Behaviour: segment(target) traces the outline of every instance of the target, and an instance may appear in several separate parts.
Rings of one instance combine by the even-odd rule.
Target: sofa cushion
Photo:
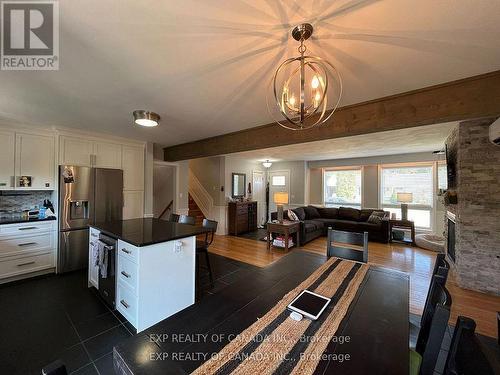
[[[304,223],[304,227],[305,233],[309,233],[323,229],[324,225],[321,221],[317,220],[305,220]]]
[[[360,219],[360,210],[352,208],[346,207],[340,207],[339,210],[339,219],[344,220],[359,221]]]
[[[358,222],[353,221],[349,220],[333,219],[319,219],[317,220],[323,222],[325,228],[328,229],[330,226],[334,229],[339,230],[356,231],[357,226]]]
[[[308,207],[304,207],[304,209],[306,216],[306,220],[311,220],[316,219],[321,217],[316,207],[310,206],[306,206]]]
[[[380,231],[381,226],[380,222],[379,224],[368,223],[366,222],[359,222],[357,226],[357,230],[358,232],[362,232],[366,231],[370,233]]]
[[[306,219],[306,215],[304,210],[303,207],[299,207],[292,210],[297,216],[300,221],[302,221]]]
[[[360,217],[359,221],[363,221],[366,222],[370,216],[375,210],[373,209],[361,209],[360,212]]]
[[[330,207],[326,207],[324,208],[317,208],[318,213],[320,214],[321,218],[332,219],[338,218],[338,208]]]

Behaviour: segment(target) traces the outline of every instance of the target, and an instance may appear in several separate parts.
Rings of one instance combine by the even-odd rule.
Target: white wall
[[[290,205],[295,206],[302,206],[306,204],[306,192],[307,188],[306,184],[307,180],[307,163],[304,161],[286,161],[282,162],[274,162],[269,170],[269,172],[286,170],[290,171]]]
[[[225,205],[225,200],[224,195],[221,191],[221,187],[225,185],[224,176],[224,157],[210,157],[195,159],[189,161],[189,167],[199,181],[213,200],[215,205]]]
[[[249,182],[252,182],[252,172],[256,170],[257,171],[265,171],[265,169],[260,162],[256,162],[250,161],[246,159],[237,157],[226,156],[224,165],[225,169],[224,187],[226,200],[231,197],[232,181],[232,173],[244,173],[246,176],[246,184],[245,191],[247,191]]]

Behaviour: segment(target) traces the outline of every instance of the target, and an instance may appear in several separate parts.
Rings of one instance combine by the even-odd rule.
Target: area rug
[[[336,333],[339,326],[355,296],[369,268],[368,264],[364,264],[336,258],[331,258],[303,282],[287,294],[265,315],[239,335],[219,352],[197,369],[192,374],[260,374],[312,374],[317,366],[329,342]],[[291,319],[286,306],[304,289],[332,298],[331,302],[318,320],[314,321],[304,319],[298,322]]]

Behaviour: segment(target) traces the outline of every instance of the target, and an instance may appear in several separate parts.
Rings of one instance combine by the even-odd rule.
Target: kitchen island
[[[117,309],[129,322],[139,332],[193,304],[195,300],[195,286],[196,236],[207,231],[202,227],[176,223],[150,218],[121,220],[97,223],[90,226],[89,247],[89,286],[93,286],[107,295],[111,294],[109,284],[111,279],[115,291],[113,301]],[[115,240],[115,256],[108,258],[114,267],[107,266],[109,275],[103,276],[95,262],[95,255],[100,240],[106,241],[106,237]]]

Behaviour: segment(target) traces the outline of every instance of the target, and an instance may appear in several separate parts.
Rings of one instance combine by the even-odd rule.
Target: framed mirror
[[[240,198],[245,197],[246,178],[246,174],[242,173],[232,173],[232,197],[235,198]]]

